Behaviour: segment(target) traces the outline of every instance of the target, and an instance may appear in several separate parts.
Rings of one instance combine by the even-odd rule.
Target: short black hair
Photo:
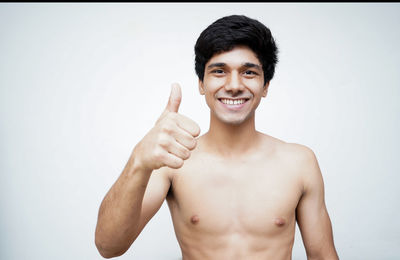
[[[272,79],[274,75],[276,65],[278,61],[278,49],[274,39],[269,28],[257,20],[241,15],[233,15],[220,18],[206,28],[200,35],[195,45],[195,71],[201,81],[203,81],[204,77],[205,65],[211,59],[213,55],[232,50],[235,46],[244,45],[248,47],[254,52],[261,63],[264,75],[264,85]]]

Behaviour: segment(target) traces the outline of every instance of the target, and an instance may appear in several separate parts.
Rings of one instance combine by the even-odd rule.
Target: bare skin
[[[192,154],[191,158],[178,170],[164,173],[172,180],[172,186],[167,199],[174,223],[175,230],[183,253],[183,259],[290,259],[294,236],[296,217],[296,208],[303,193],[303,183],[301,174],[291,162],[297,160],[306,160],[306,158],[296,158],[295,148],[300,150],[304,148],[284,143],[278,140],[257,132],[254,141],[254,146],[245,154],[236,155],[233,153],[228,156],[224,157],[210,151],[207,142],[208,135],[201,137],[196,150]]]
[[[331,223],[325,206],[323,181],[317,160],[312,150],[303,145],[287,143],[255,130],[255,111],[262,97],[266,97],[269,83],[264,84],[261,65],[254,53],[246,47],[238,46],[232,50],[213,56],[207,64],[204,79],[199,82],[199,89],[210,108],[210,130],[197,139],[200,130],[195,122],[178,114],[181,95],[178,86],[174,87],[167,107],[153,128],[135,148],[123,172],[104,199],[100,208],[96,233],[96,244],[103,257],[113,257],[123,254],[138,236],[144,227],[167,198],[176,234],[184,260],[203,259],[291,259],[296,220],[299,225],[308,259],[338,259],[333,240]]]

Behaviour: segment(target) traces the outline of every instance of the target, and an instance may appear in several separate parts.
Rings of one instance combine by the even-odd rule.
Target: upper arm
[[[154,171],[151,175],[144,194],[141,211],[139,226],[137,234],[138,235],[149,221],[156,213],[162,205],[166,197],[170,187],[171,182],[169,174],[168,167],[163,167]]]
[[[302,170],[303,188],[303,193],[296,210],[296,217],[301,233],[304,245],[309,259],[317,258],[318,259],[338,259],[338,257],[334,246],[331,222],[326,208],[324,194],[324,185],[322,176],[316,156],[311,149],[304,146],[300,169]]]

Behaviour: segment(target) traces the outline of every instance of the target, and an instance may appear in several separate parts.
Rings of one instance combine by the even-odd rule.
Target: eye
[[[258,75],[255,71],[247,70],[243,73],[246,75]]]
[[[225,72],[221,69],[216,69],[212,71],[212,73],[217,74],[222,74]]]

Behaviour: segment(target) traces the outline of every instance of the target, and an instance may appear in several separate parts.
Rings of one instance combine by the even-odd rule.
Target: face
[[[253,117],[262,97],[266,96],[268,87],[268,83],[264,85],[264,78],[262,66],[256,55],[250,48],[243,46],[238,46],[229,51],[214,55],[206,64],[203,81],[199,81],[199,86],[200,94],[204,95],[207,103],[211,110],[212,115],[224,123],[236,125],[240,124]]]

